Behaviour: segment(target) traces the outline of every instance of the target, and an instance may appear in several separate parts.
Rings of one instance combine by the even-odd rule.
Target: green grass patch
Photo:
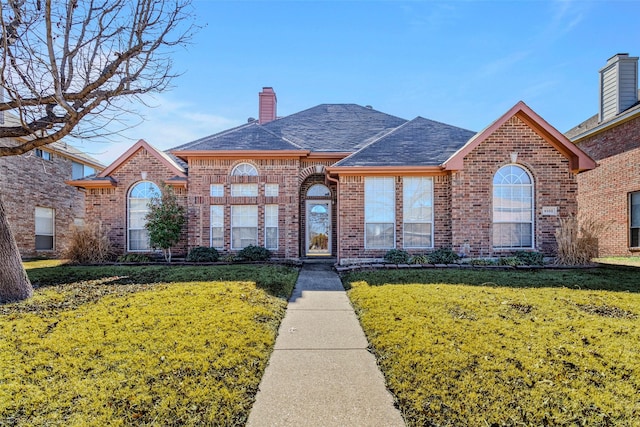
[[[622,265],[640,267],[640,257],[636,256],[634,257],[611,257],[597,258],[593,260],[593,261],[605,264]]]
[[[458,271],[458,275],[448,276],[449,270],[431,270],[429,278],[415,284],[393,285],[386,273],[410,276],[394,283],[409,283],[412,272],[364,272],[347,275],[352,287],[349,294],[390,389],[395,396],[409,426],[633,426],[640,417],[640,298],[637,276],[621,275],[620,281],[634,279],[633,283],[598,282],[585,271],[570,271],[569,278],[578,273],[578,282],[570,281],[563,271],[536,273],[491,271],[492,281],[480,271]],[[588,286],[613,290],[584,290]],[[378,287],[361,279],[368,276]],[[605,270],[615,277],[614,270]]]
[[[29,269],[31,280],[38,284],[34,297],[28,301],[0,306],[0,425],[37,425],[66,426],[107,425],[244,425],[275,340],[277,329],[286,309],[286,300],[275,296],[290,293],[297,277],[297,270],[285,267],[221,266],[201,268],[213,270],[208,275],[198,267],[170,267],[171,273],[162,267],[60,267]],[[232,277],[235,273],[242,278],[216,280],[211,277]],[[262,277],[262,287],[247,277]]]

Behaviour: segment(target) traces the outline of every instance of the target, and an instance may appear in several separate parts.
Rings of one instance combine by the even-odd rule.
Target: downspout
[[[337,218],[336,219],[336,264],[340,266],[340,247],[338,243],[340,240],[340,224],[341,220],[340,211],[340,203],[339,199],[340,191],[340,184],[339,179],[332,178],[327,170],[325,177],[325,182],[330,181],[336,183],[336,214]]]

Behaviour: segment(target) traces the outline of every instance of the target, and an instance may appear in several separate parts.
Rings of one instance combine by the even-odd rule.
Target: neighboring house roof
[[[354,152],[406,122],[404,119],[354,104],[322,104],[311,108],[267,123],[262,126],[274,134],[303,148],[315,152]]]
[[[523,102],[521,100],[502,116],[485,129],[477,134],[447,160],[443,165],[446,170],[458,170],[463,169],[463,163],[464,157],[493,134],[496,130],[513,117],[516,116],[525,123],[534,131],[552,145],[570,161],[570,168],[574,171],[580,171],[592,169],[596,167],[595,161],[570,141]]]
[[[575,143],[579,143],[581,139],[592,135],[612,127],[623,123],[640,115],[640,102],[637,103],[618,114],[602,122],[599,122],[599,114],[596,114],[576,126],[565,133],[566,137]],[[640,90],[638,90],[638,95],[640,99]]]
[[[331,169],[342,167],[419,166],[439,166],[468,141],[476,132],[423,118],[417,117],[374,141],[353,154],[333,165]]]

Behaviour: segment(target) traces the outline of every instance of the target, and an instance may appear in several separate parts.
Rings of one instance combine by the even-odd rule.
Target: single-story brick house
[[[550,255],[555,251],[555,232],[559,217],[577,213],[577,173],[594,168],[594,161],[521,101],[488,127],[478,133],[419,117],[410,121],[355,104],[323,104],[279,119],[276,115],[276,95],[272,88],[264,88],[259,95],[259,118],[242,125],[162,152],[141,140],[95,178],[75,181],[74,185],[87,189],[87,216],[111,225],[113,242],[124,252],[149,250],[142,219],[149,196],[164,184],[172,186],[188,210],[188,226],[179,248],[184,252],[195,246],[210,246],[232,253],[250,244],[264,246],[280,258],[335,257],[342,264],[382,258],[389,249],[404,249],[412,253],[424,253],[445,246],[470,256],[497,256],[520,250],[538,250]]]
[[[627,256],[640,254],[640,108],[638,84],[638,57],[631,57],[625,53],[612,56],[600,71],[600,107],[598,113],[578,125],[565,134],[568,138],[597,161],[598,166],[594,169],[578,176],[579,191],[578,207],[582,221],[595,221],[606,227],[599,237],[598,251],[600,256]]]

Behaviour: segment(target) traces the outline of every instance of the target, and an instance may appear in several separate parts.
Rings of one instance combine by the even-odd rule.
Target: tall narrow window
[[[160,190],[153,182],[143,181],[136,184],[131,188],[128,199],[128,251],[147,251],[151,249],[150,245],[148,232],[145,227],[146,223],[145,217],[149,211],[148,205],[152,198],[160,196]]]
[[[210,208],[211,236],[210,246],[217,249],[224,249],[224,206],[218,205],[211,205]]]
[[[630,246],[635,248],[640,247],[640,192],[635,192],[630,194]]]
[[[498,248],[533,248],[533,243],[534,214],[533,207],[533,182],[527,171],[518,165],[511,164],[505,166],[498,170],[494,177],[493,184],[493,247]]]
[[[35,250],[54,250],[55,223],[55,209],[39,207],[35,207]]]
[[[265,217],[264,221],[265,233],[265,247],[269,249],[278,249],[278,205],[273,204],[271,205],[265,205]]]
[[[404,247],[409,248],[429,248],[433,247],[433,182],[431,178],[425,177],[403,177],[403,235]]]
[[[258,223],[258,207],[255,205],[236,205],[231,207],[231,248],[234,250],[238,250],[250,245],[257,245]]]
[[[391,177],[365,177],[365,249],[392,249],[395,245],[395,178]]]

